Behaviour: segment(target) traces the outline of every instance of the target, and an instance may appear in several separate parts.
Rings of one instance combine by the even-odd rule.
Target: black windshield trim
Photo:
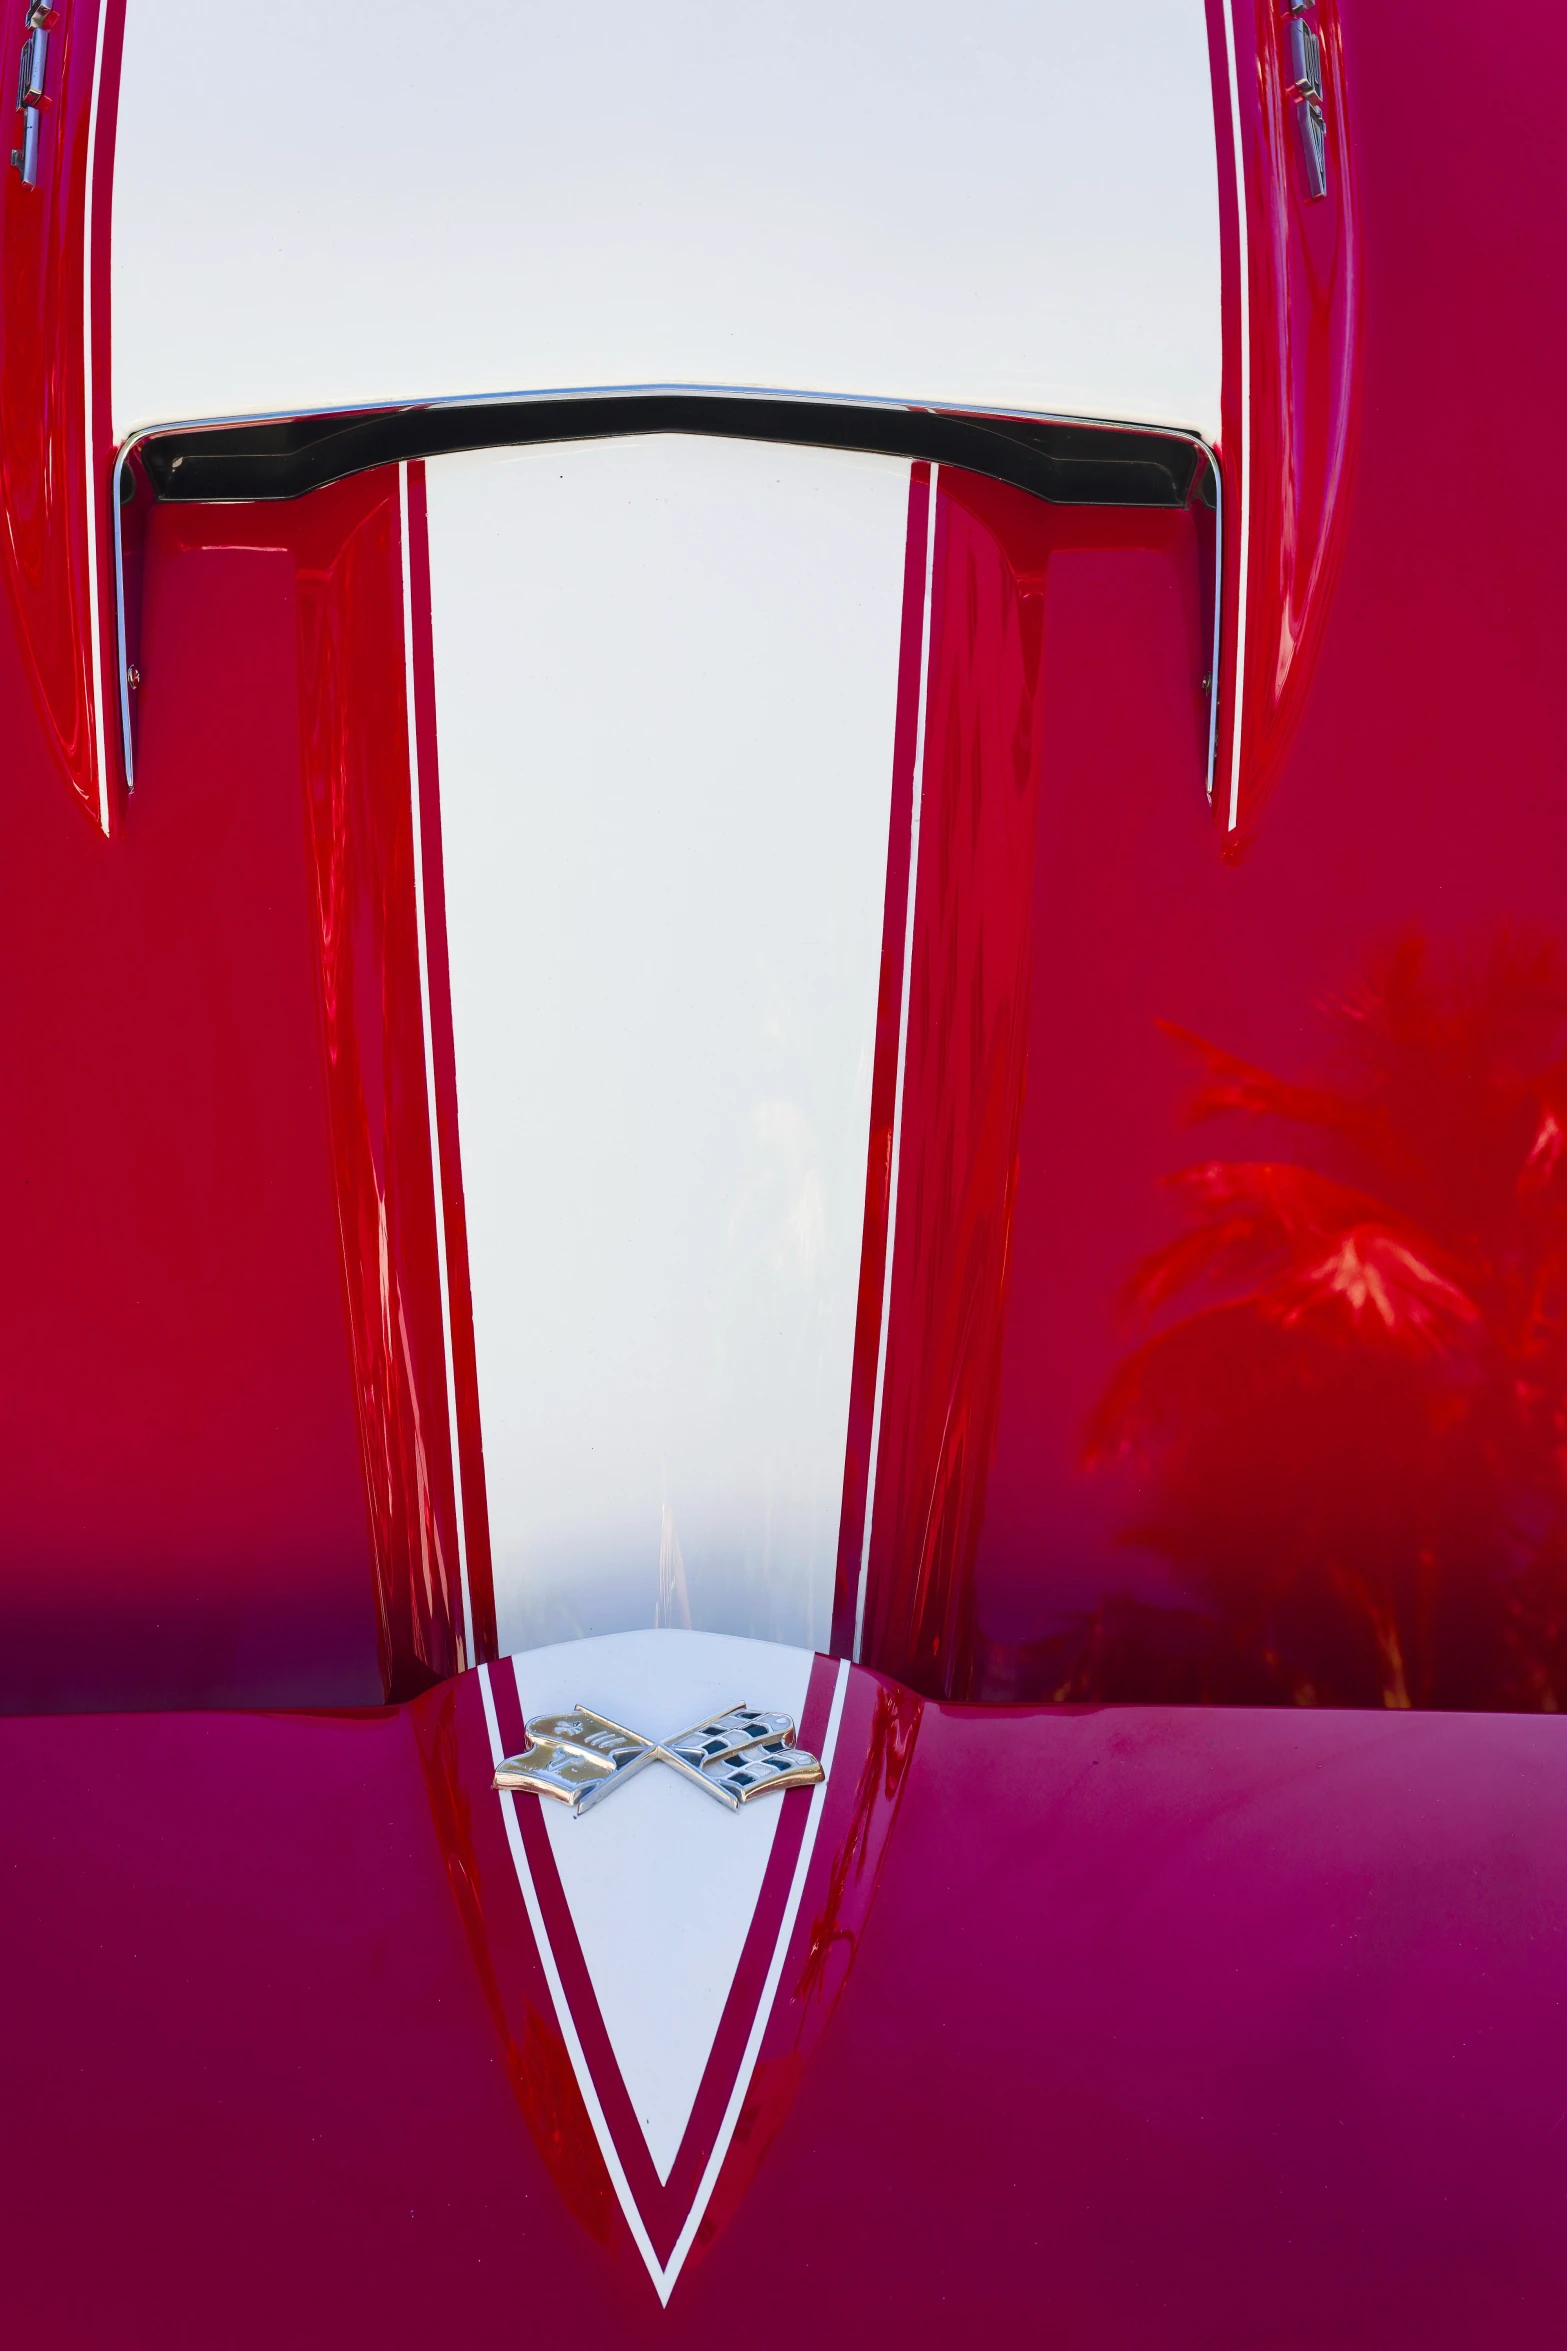
[[[669,433],[863,452],[951,465],[1018,487],[1052,503],[1072,506],[1182,508],[1207,486],[1207,450],[1196,436],[1129,426],[958,413],[934,409],[678,390],[420,406],[274,421],[174,427],[137,438],[136,454],[159,499],[192,503],[291,499],[381,465],[484,449]]]

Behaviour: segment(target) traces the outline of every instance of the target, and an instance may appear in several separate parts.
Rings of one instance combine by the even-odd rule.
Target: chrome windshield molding
[[[124,502],[137,491],[131,458],[153,498],[178,503],[245,503],[291,499],[377,466],[489,449],[666,433],[833,449],[959,466],[1063,506],[1181,509],[1196,499],[1218,514],[1218,459],[1202,436],[1188,428],[1022,411],[1003,412],[887,399],[851,398],[766,388],[655,384],[546,390],[393,404],[372,408],[151,423],[133,428],[119,448],[112,483],[120,704],[127,789],[135,789],[130,672],[135,656],[127,641],[124,539]],[[1215,589],[1214,656],[1210,670],[1209,795],[1216,728],[1218,594]]]
[[[127,478],[134,489],[134,477],[126,476],[127,463],[136,444],[129,438],[117,453],[111,479],[110,494],[113,533],[115,596],[115,632],[118,698],[121,726],[121,745],[126,793],[134,792],[134,740],[131,719],[131,665],[127,639],[123,516],[122,512]]]
[[[1220,655],[1224,549],[1224,519],[1222,474],[1217,454],[1205,447],[1204,453],[1209,469],[1209,485],[1214,516],[1213,597],[1208,673],[1205,682],[1208,705],[1206,772],[1206,797],[1211,811],[1214,797],[1218,743]]]

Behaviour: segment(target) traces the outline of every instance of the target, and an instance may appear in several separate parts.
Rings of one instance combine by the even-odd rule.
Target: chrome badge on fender
[[[526,1726],[529,1744],[520,1754],[505,1758],[495,1771],[492,1787],[556,1798],[580,1814],[654,1761],[668,1764],[733,1811],[759,1794],[817,1783],[826,1777],[819,1759],[796,1745],[792,1718],[738,1705],[662,1742],[650,1741],[581,1705],[573,1713],[533,1718]]]

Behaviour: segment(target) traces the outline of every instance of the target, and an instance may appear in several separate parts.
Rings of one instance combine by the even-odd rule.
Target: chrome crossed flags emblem
[[[561,1800],[581,1814],[655,1761],[667,1764],[733,1811],[759,1794],[820,1782],[825,1775],[819,1759],[796,1746],[794,1724],[788,1715],[759,1712],[741,1704],[667,1740],[653,1742],[580,1705],[573,1713],[538,1717],[526,1723],[529,1746],[499,1763],[492,1784],[496,1790],[524,1791]]]

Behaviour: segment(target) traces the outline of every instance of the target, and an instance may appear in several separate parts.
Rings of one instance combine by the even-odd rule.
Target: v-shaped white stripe
[[[730,1816],[669,1772],[654,1769],[583,1818],[546,1813],[554,1857],[611,2044],[661,2178],[667,2178],[685,2130],[752,1918],[779,1814],[772,1802]],[[659,1631],[610,1636],[527,1653],[512,1662],[525,1716],[588,1703],[633,1727],[663,1736],[737,1700],[800,1714],[811,1663],[809,1654],[723,1636]],[[800,1904],[825,1800],[825,1785],[816,1789],[757,2012],[714,2148],[668,2264],[658,2261],[613,2142],[549,1942],[511,1797],[499,1797],[513,1859],[566,2046],[615,2190],[661,2301],[667,2302],[717,2181],[750,2082]],[[840,1724],[849,1668],[840,1664],[822,1754],[829,1771]],[[488,1666],[479,1680],[494,1759],[503,1753]]]
[[[781,1815],[780,1803],[761,1800],[732,1815],[668,1769],[653,1768],[580,1819],[551,1803],[543,1815],[559,1876],[607,2034],[660,2181],[668,2181],[692,2112],[749,1932]],[[552,1650],[520,1654],[513,1665],[524,1718],[582,1701],[650,1736],[667,1737],[739,1701],[802,1717],[812,1662],[809,1652],[769,1644],[642,1634],[596,1643],[593,1661]]]

